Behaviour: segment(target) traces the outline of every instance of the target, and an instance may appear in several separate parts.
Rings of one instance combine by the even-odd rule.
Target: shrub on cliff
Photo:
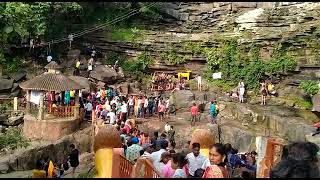
[[[15,149],[22,147],[26,147],[29,145],[29,141],[24,137],[20,128],[12,127],[13,128],[8,128],[6,132],[4,133],[0,133],[0,150],[4,149],[5,148],[14,150]]]

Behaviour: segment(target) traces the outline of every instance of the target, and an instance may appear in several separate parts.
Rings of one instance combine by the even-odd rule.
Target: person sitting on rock
[[[268,94],[271,96],[277,96],[277,93],[275,89],[274,90],[274,86],[271,82],[267,84],[269,85],[267,87],[268,91]]]

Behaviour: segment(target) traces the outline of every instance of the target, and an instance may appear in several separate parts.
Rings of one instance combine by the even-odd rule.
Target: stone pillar
[[[29,90],[27,90],[27,93],[26,102],[27,100],[26,104],[27,102],[26,107],[26,114],[30,114],[30,101],[31,91]]]
[[[13,102],[14,106],[14,111],[17,111],[18,109],[18,97],[14,97],[14,104]]]
[[[44,118],[44,97],[43,92],[40,97],[39,112],[38,117],[39,115],[38,119],[40,120],[43,120]]]
[[[75,95],[75,100],[74,113],[74,117],[77,119],[81,118],[80,117],[80,109],[79,100],[79,96],[77,95]]]

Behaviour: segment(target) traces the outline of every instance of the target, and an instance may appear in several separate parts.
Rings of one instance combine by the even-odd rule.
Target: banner
[[[212,76],[213,79],[221,79],[222,75],[222,73],[220,72],[216,73],[213,73]]]
[[[30,103],[31,102],[38,105],[40,104],[40,100],[41,92],[37,91],[31,91],[30,99]]]

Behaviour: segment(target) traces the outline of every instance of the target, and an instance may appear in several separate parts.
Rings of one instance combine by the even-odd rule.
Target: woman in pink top
[[[191,126],[194,125],[195,125],[196,118],[198,114],[198,106],[197,108],[196,103],[193,103],[193,106],[191,108]]]
[[[164,117],[165,107],[163,102],[162,101],[158,107],[159,117],[161,122],[162,122]]]
[[[172,178],[175,172],[176,171],[172,168],[171,163],[172,160],[170,160],[163,168],[161,174],[161,178]],[[184,166],[183,169],[186,173],[188,176],[188,171],[187,166]]]

